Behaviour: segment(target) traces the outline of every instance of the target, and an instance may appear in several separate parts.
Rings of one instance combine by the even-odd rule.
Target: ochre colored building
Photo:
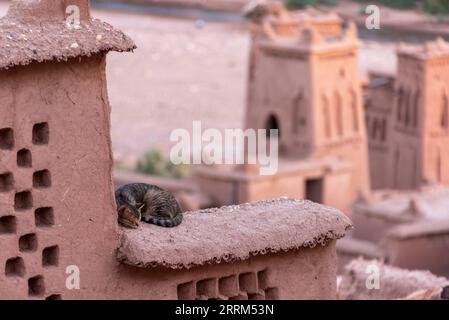
[[[259,34],[254,35],[251,49],[246,120],[246,128],[259,129],[279,129],[279,169],[276,174],[269,176],[262,176],[255,170],[238,168],[233,170],[227,170],[214,167],[203,167],[197,170],[197,175],[203,190],[220,204],[238,203],[281,196],[296,198],[305,198],[339,208],[349,215],[352,204],[359,194],[368,191],[370,186],[367,143],[358,60],[359,42],[355,25],[351,24],[337,34],[322,33],[310,23],[303,29],[298,22],[297,30],[272,39]],[[282,21],[277,22],[278,29]]]
[[[409,45],[401,44],[397,51],[398,63],[397,74],[393,80],[388,80],[375,91],[371,90],[369,94],[369,102],[366,109],[368,123],[372,125],[369,136],[370,148],[371,175],[373,179],[373,188],[380,189],[384,188],[399,189],[415,189],[427,184],[449,184],[449,178],[449,106],[448,98],[449,90],[449,44],[442,39],[419,45]],[[379,82],[379,77],[375,77],[372,82]],[[381,159],[383,164],[378,164]]]

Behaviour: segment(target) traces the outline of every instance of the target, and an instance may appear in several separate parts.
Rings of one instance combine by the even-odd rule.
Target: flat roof
[[[353,228],[349,218],[338,210],[305,200],[295,200],[283,198],[185,213],[183,222],[180,226],[168,229],[144,223],[137,229],[122,229],[120,244],[118,250],[118,260],[126,264],[141,267],[154,267],[161,266],[174,269],[189,268],[196,266],[247,259],[253,256],[269,253],[292,250],[320,245],[325,246],[329,241],[344,237],[348,229]]]

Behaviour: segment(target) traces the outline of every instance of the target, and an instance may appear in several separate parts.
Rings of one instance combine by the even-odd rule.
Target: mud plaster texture
[[[139,299],[179,299],[183,300],[204,299],[240,299],[244,300],[267,299],[336,299],[336,265],[335,240],[331,240],[326,246],[317,246],[313,248],[305,248],[272,254],[254,256],[246,260],[199,266],[188,269],[168,269],[164,267],[148,268],[142,268],[121,264],[107,286],[108,294],[114,298]]]
[[[352,227],[350,220],[338,210],[302,200],[277,199],[234,206],[229,206],[216,209],[209,209],[186,213],[183,222],[179,227],[172,229],[162,229],[155,226],[144,224],[137,230],[123,230],[118,253],[118,260],[129,265],[147,267],[163,266],[174,269],[239,260],[245,260],[252,256],[291,250],[320,245],[326,246],[328,241],[338,239],[344,236],[347,230]]]
[[[112,51],[125,52],[134,50],[136,46],[132,40],[120,31],[116,30],[108,24],[99,20],[91,18],[89,12],[89,2],[85,0],[69,1],[57,1],[43,0],[38,2],[34,1],[29,3],[21,1],[12,1],[6,16],[0,19],[0,41],[2,45],[0,49],[0,68],[5,69],[19,65],[27,65],[32,62],[57,61],[66,61],[70,58],[88,56],[98,53]],[[67,27],[65,9],[69,5],[78,5],[80,9],[80,27],[75,29]]]
[[[347,265],[340,286],[340,298],[350,300],[366,300],[389,299],[398,299],[403,298],[416,291],[426,289],[431,289],[439,287],[443,287],[449,285],[449,280],[443,277],[438,277],[427,271],[412,270],[413,271],[385,265],[377,260],[369,260],[357,259]],[[374,265],[379,267],[380,273],[380,290],[371,290],[366,288],[367,272],[368,265]]]
[[[107,298],[105,287],[116,269],[115,252],[118,240],[112,179],[112,159],[110,129],[110,109],[108,100],[105,71],[107,50],[130,50],[135,46],[117,31],[107,30],[107,25],[89,21],[88,1],[72,1],[80,6],[82,26],[79,32],[71,34],[64,25],[65,1],[13,1],[8,16],[0,22],[0,37],[2,44],[0,51],[0,130],[10,132],[8,138],[1,134],[0,161],[0,172],[2,183],[0,194],[0,299],[90,298]],[[67,290],[66,285],[66,266],[76,265],[80,272],[80,290]],[[99,31],[109,44],[93,44]],[[71,51],[63,46],[76,40],[79,46]],[[36,53],[31,49],[34,44]]]
[[[37,275],[43,276],[44,290],[32,298],[44,298],[53,294],[61,294],[65,300],[71,297],[86,298],[104,297],[103,293],[98,292],[112,272],[114,264],[113,254],[117,244],[117,231],[111,174],[112,166],[109,119],[110,111],[107,98],[104,53],[62,63],[49,62],[32,64],[0,71],[0,128],[12,128],[14,132],[14,146],[9,150],[0,150],[0,173],[12,172],[14,183],[8,191],[0,192],[1,216],[14,216],[17,223],[15,233],[0,234],[0,266],[4,269],[7,260],[17,257],[24,259],[25,270],[13,277],[0,273],[0,299],[23,299],[28,297],[28,279]],[[65,267],[75,265],[80,268],[81,290],[67,290],[65,286]],[[34,124],[47,123],[49,136],[46,144],[33,144],[32,135]],[[34,186],[33,174],[41,170],[48,170],[52,182],[45,186]],[[32,156],[32,167],[18,167],[16,154],[23,149],[29,150]],[[54,218],[42,225],[36,224],[35,215],[40,208],[51,208]],[[30,192],[32,199],[25,207],[15,208],[15,195],[20,192]],[[55,246],[59,249],[51,265],[43,265],[43,249]],[[19,239],[26,234],[35,234],[35,247],[21,248]]]

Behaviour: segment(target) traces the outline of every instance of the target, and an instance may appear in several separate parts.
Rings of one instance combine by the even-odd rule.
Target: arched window
[[[386,141],[387,133],[387,119],[385,118],[382,119],[382,123],[381,140],[382,142]]]
[[[404,90],[401,88],[400,88],[397,93],[396,112],[397,110],[397,122],[399,123],[401,122],[403,118],[402,113],[403,115],[404,94]]]
[[[352,89],[350,93],[351,99],[351,104],[352,120],[352,124],[354,132],[358,132],[359,130],[358,112],[357,103],[357,98],[356,94]]]
[[[371,136],[370,134],[372,140],[376,140],[377,136],[378,126],[378,122],[377,118],[374,118],[372,121],[371,134]]]
[[[329,104],[328,100],[324,95],[322,98],[323,110],[324,130],[325,137],[330,138],[331,136],[331,128],[330,115]]]
[[[420,92],[419,90],[415,93],[415,97],[413,103],[414,107],[413,118],[413,125],[416,129],[418,127],[419,121],[419,104],[420,96]]]
[[[343,108],[342,99],[341,95],[337,92],[334,94],[335,98],[335,110],[336,124],[337,132],[339,136],[343,136],[344,125],[343,122],[344,117],[343,112]]]
[[[280,131],[279,122],[277,118],[274,114],[271,114],[268,118],[266,122],[266,126],[265,126],[267,131],[266,132],[267,137],[271,138],[271,131],[269,130],[278,130],[278,137],[280,140],[280,135],[281,135]]]
[[[439,147],[437,150],[436,168],[437,180],[437,182],[441,183],[442,181],[442,166],[441,155],[441,151]]]
[[[306,118],[304,112],[304,107],[303,98],[302,94],[298,94],[293,101],[293,110],[292,125],[293,133],[297,133],[301,131],[300,130],[304,128],[306,124]]]
[[[409,126],[411,122],[411,118],[412,100],[412,93],[411,91],[407,91],[405,94],[405,102],[403,106],[403,110],[405,111],[404,120],[404,122],[405,126]]]
[[[443,93],[442,105],[441,112],[441,118],[440,123],[442,128],[447,129],[449,125],[449,110],[448,99],[445,93]]]

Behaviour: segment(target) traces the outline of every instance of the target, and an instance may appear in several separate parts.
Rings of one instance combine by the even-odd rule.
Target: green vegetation
[[[159,148],[150,148],[139,160],[136,167],[136,171],[140,173],[157,176],[175,178],[179,179],[188,177],[190,173],[188,166],[184,165],[173,165],[170,161],[165,159],[162,152]]]
[[[422,1],[414,0],[374,0],[376,1],[370,0],[355,0],[362,3],[378,3],[387,6],[400,9],[407,9],[416,8],[417,3],[421,2],[424,10],[432,14],[449,14],[449,0],[420,0]]]
[[[323,5],[334,6],[337,4],[338,0],[287,0],[286,3],[287,3],[287,7],[291,9],[299,9],[304,8],[308,6],[312,6]]]
[[[390,7],[403,9],[412,8],[416,7],[416,0],[380,0],[382,1],[378,1],[384,5],[389,6],[391,6]]]
[[[368,4],[380,4],[391,7],[401,9],[412,9],[417,7],[417,3],[421,2],[424,10],[431,14],[449,14],[449,0],[384,0],[355,0],[355,1]],[[338,0],[285,0],[288,8],[293,9],[299,9],[304,8],[308,6],[313,6],[322,5],[335,6],[338,2]]]
[[[448,14],[449,12],[449,0],[425,0],[424,3],[424,9],[428,12],[432,14]]]

